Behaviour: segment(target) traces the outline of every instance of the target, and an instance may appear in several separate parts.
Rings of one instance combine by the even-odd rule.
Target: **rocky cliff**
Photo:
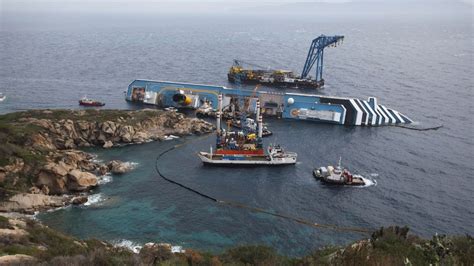
[[[213,125],[202,120],[194,118],[187,118],[181,113],[166,111],[145,109],[136,111],[112,110],[39,110],[7,114],[0,117],[0,211],[19,211],[30,212],[40,209],[37,198],[28,194],[56,195],[78,194],[98,185],[98,175],[103,175],[108,172],[123,173],[130,170],[130,165],[117,161],[113,161],[107,164],[98,163],[93,160],[94,156],[78,149],[86,147],[97,147],[110,148],[127,144],[138,144],[151,141],[162,140],[169,134],[181,136],[195,134],[210,133],[213,129]],[[57,199],[41,197],[45,207],[57,207],[59,203]],[[63,204],[67,204],[68,200],[62,200]]]

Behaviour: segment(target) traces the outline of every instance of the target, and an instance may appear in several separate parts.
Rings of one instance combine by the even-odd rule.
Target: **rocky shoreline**
[[[98,185],[98,177],[108,173],[121,174],[131,170],[132,166],[128,163],[115,160],[107,163],[99,163],[94,160],[94,155],[80,150],[81,148],[94,147],[110,148],[130,144],[139,144],[148,142],[165,140],[169,134],[180,136],[209,133],[214,129],[214,125],[199,119],[185,117],[182,113],[148,109],[135,111],[115,110],[38,110],[15,113],[0,116],[0,181],[0,212],[17,212],[29,214],[72,204],[84,204],[87,200],[86,192]]]
[[[329,246],[318,249],[302,257],[291,258],[278,253],[270,247],[260,246],[239,246],[230,248],[219,254],[188,249],[177,249],[166,243],[148,243],[134,249],[118,244],[113,244],[103,241],[92,239],[81,240],[61,233],[30,219],[14,217],[5,218],[0,213],[0,265],[157,265],[299,265],[432,265],[472,265],[474,261],[474,240],[470,235],[454,237],[442,235],[435,235],[430,239],[426,239],[410,234],[407,227],[391,227],[378,229],[369,237],[352,243],[346,246]]]
[[[184,265],[416,265],[430,264],[455,265],[471,265],[474,261],[474,239],[470,236],[451,237],[434,235],[431,241],[408,234],[408,228],[392,227],[375,231],[370,238],[361,240],[345,247],[327,246],[300,258],[290,258],[279,254],[271,248],[262,246],[241,246],[228,249],[221,254],[214,254],[186,249],[175,252],[169,243],[147,243],[137,251],[95,239],[81,240],[53,230],[31,218],[28,214],[74,204],[85,204],[89,190],[100,185],[98,177],[108,173],[120,174],[132,170],[131,164],[119,161],[97,162],[94,155],[80,150],[84,147],[112,148],[128,144],[137,144],[153,141],[165,140],[171,134],[180,136],[209,133],[214,129],[213,125],[195,118],[187,118],[180,113],[155,110],[126,111],[114,110],[92,110],[82,111],[60,110],[39,110],[0,115],[0,264],[17,265]]]

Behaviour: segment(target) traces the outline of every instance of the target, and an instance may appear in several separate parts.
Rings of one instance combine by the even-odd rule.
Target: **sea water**
[[[458,234],[473,233],[474,207],[472,105],[472,46],[473,34],[471,20],[465,17],[415,20],[385,19],[324,20],[313,16],[308,18],[248,17],[242,20],[224,16],[192,17],[141,16],[130,17],[117,14],[105,18],[97,15],[80,17],[44,16],[2,16],[0,88],[8,97],[0,106],[1,113],[33,108],[78,108],[76,100],[85,95],[105,101],[107,108],[141,108],[124,102],[123,92],[134,78],[142,78],[234,86],[227,83],[226,74],[234,57],[271,66],[301,71],[310,41],[320,34],[344,34],[344,45],[326,49],[324,75],[327,86],[320,94],[365,98],[375,95],[381,104],[399,111],[423,125],[443,124],[438,131],[416,131],[394,127],[349,127],[298,121],[267,119],[268,127],[275,135],[265,139],[265,144],[280,143],[288,150],[298,153],[298,163],[293,166],[273,168],[216,168],[203,166],[196,155],[198,151],[207,151],[216,139],[211,135],[166,154],[159,162],[160,170],[169,177],[216,198],[234,201],[318,223],[374,229],[381,226],[408,225],[413,232],[426,236],[436,233]],[[82,238],[92,237],[137,246],[150,242],[167,242],[177,246],[215,251],[241,244],[264,244],[290,255],[301,255],[323,245],[347,243],[365,236],[309,227],[279,218],[219,204],[185,190],[162,179],[155,171],[155,159],[160,152],[174,145],[195,138],[189,137],[105,150],[91,150],[104,162],[115,159],[137,163],[134,170],[126,174],[102,177],[100,186],[92,191],[88,203],[38,215],[40,220],[51,227]],[[326,186],[312,177],[313,168],[336,163],[341,155],[343,164],[354,173],[371,179],[377,184],[361,188]]]

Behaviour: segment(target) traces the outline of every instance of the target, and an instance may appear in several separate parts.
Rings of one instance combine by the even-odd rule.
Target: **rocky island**
[[[182,113],[148,109],[134,111],[110,110],[37,110],[13,113],[0,116],[0,212],[9,212],[32,213],[36,211],[59,207],[73,203],[78,205],[88,200],[83,193],[98,185],[98,176],[108,173],[123,173],[130,170],[130,165],[119,161],[112,161],[104,164],[96,162],[94,155],[83,151],[82,148],[93,147],[109,148],[129,144],[137,144],[165,139],[169,135],[182,136],[196,134],[209,133],[214,129],[213,125],[200,119],[185,117]]]

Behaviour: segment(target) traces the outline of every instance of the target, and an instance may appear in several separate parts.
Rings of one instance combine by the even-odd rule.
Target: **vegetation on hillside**
[[[32,119],[46,119],[54,124],[66,120],[77,121],[84,121],[90,123],[102,123],[108,121],[112,121],[127,125],[133,126],[145,121],[150,118],[155,117],[163,111],[151,110],[130,111],[128,110],[103,110],[90,109],[86,110],[34,110],[4,114],[0,116],[0,200],[8,198],[12,193],[23,192],[27,192],[34,182],[34,177],[38,174],[37,170],[44,166],[47,161],[47,156],[51,154],[51,148],[34,144],[46,138],[43,136],[52,136],[52,132],[36,123],[31,123]]]
[[[35,263],[42,263],[54,265],[429,265],[474,265],[474,239],[469,235],[452,237],[442,236],[435,236],[429,240],[424,239],[408,234],[408,228],[391,227],[387,228],[382,228],[374,233],[370,239],[361,240],[345,247],[324,247],[306,256],[298,258],[292,258],[279,254],[273,248],[262,246],[240,246],[231,248],[220,254],[187,250],[183,253],[172,253],[168,245],[156,245],[144,247],[137,255],[128,249],[97,240],[81,240],[65,235],[31,220],[13,222],[0,216],[0,228],[21,229],[27,233],[0,237],[0,256],[7,255],[22,254],[31,256],[36,259]]]

